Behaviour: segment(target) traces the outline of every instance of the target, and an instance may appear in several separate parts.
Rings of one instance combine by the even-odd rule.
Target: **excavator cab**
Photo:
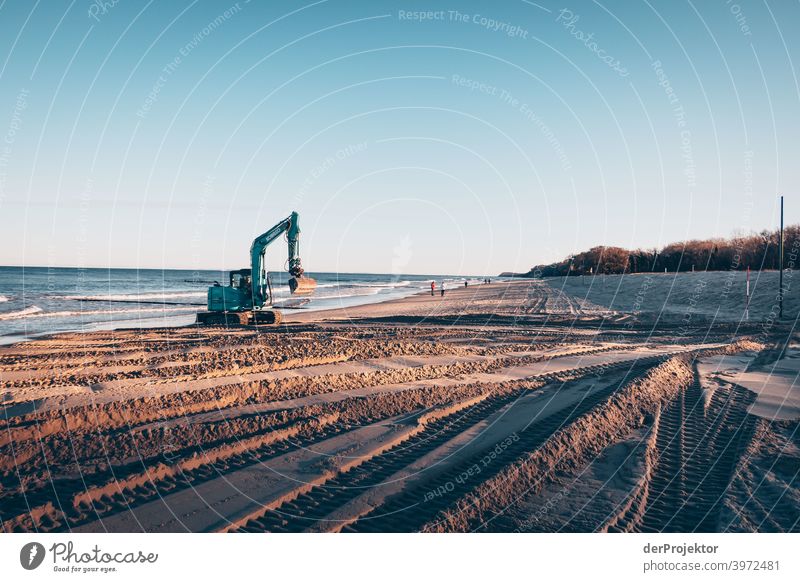
[[[229,285],[234,288],[249,291],[251,287],[251,269],[239,269],[241,270],[231,271],[229,275]]]
[[[229,275],[229,286],[213,286],[208,288],[208,310],[211,312],[237,312],[246,310],[252,308],[251,291],[251,269],[239,269],[241,270],[231,271]]]

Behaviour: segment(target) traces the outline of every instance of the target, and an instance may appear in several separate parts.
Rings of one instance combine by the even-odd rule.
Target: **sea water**
[[[64,331],[87,331],[128,327],[150,327],[187,325],[194,322],[196,313],[206,308],[207,288],[216,281],[224,285],[228,282],[228,272],[214,271],[132,269],[95,269],[44,267],[0,267],[0,345],[46,334]],[[443,280],[447,286],[462,285],[465,278],[443,275],[411,275],[332,273],[306,273],[317,281],[317,288],[313,295],[301,298],[291,297],[287,284],[288,272],[271,272],[275,306],[290,309],[316,310],[346,307],[404,297],[428,289],[431,281],[436,280],[437,289]]]

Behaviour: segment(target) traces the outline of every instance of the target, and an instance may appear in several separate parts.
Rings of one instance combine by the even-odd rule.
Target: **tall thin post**
[[[750,290],[750,268],[748,265],[747,269],[746,280],[746,299],[745,316],[745,320],[749,320],[749,312]]]
[[[779,317],[783,319],[783,293],[784,295],[783,280],[784,254],[784,220],[783,197],[781,195],[780,204],[780,235],[779,258],[779,305]]]

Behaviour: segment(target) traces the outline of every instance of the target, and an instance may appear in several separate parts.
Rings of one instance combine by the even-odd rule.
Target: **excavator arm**
[[[288,265],[291,276],[289,283],[292,294],[312,293],[316,285],[314,280],[303,276],[304,271],[302,267],[299,252],[299,239],[300,231],[297,211],[292,214],[255,239],[251,246],[251,269],[252,303],[254,308],[263,307],[269,300],[268,284],[265,259],[265,251],[268,246],[284,233],[287,233],[288,249]]]
[[[299,254],[299,227],[298,214],[292,211],[292,214],[255,239],[251,246],[250,268],[230,272],[230,285],[222,286],[217,283],[208,289],[208,311],[197,313],[197,322],[204,325],[257,324],[278,325],[281,320],[281,313],[277,310],[264,308],[271,302],[272,291],[266,271],[265,256],[266,248],[285,232],[288,244],[288,265],[291,276],[288,282],[292,294],[311,294],[317,285],[314,279],[304,276]]]

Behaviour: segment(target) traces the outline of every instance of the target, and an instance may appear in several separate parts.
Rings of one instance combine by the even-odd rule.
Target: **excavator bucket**
[[[291,277],[288,281],[291,293],[295,295],[312,294],[315,289],[317,284],[314,279],[307,277]]]

